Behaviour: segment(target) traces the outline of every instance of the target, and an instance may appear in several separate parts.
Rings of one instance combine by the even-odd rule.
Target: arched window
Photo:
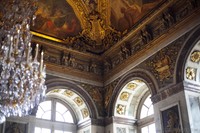
[[[156,133],[156,130],[154,120],[154,111],[152,102],[150,98],[152,96],[148,93],[146,94],[145,94],[143,99],[141,99],[141,100],[138,111],[139,111],[139,118],[138,122],[139,130],[141,133]]]
[[[35,133],[72,133],[76,130],[76,126],[74,123],[74,118],[68,106],[63,102],[57,99],[50,99],[39,104],[38,109],[36,116],[36,120]]]

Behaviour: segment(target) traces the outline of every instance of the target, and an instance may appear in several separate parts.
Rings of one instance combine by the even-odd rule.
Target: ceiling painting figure
[[[60,1],[52,0],[40,0],[38,5],[39,5],[38,9],[36,13],[36,25],[33,27],[32,27],[34,31],[46,34],[47,35],[59,38],[61,39],[66,38],[70,36],[74,36],[78,34],[81,30],[81,26],[79,21],[74,12],[71,6],[64,0],[58,0]]]
[[[128,30],[140,19],[158,4],[161,0],[111,0],[111,23],[114,28],[120,31],[123,31]]]

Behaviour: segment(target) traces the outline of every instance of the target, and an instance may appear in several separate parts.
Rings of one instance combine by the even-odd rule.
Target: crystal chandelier
[[[37,44],[34,52],[32,52],[31,41],[32,35],[30,31],[30,24],[34,22],[35,17],[34,14],[37,8],[37,0],[0,0],[1,5],[1,9],[0,15],[1,17],[0,26],[0,75],[0,123],[5,122],[5,117],[16,116],[24,116],[30,114],[31,110],[40,103],[40,102],[44,97],[46,88],[45,83],[45,75],[46,77],[45,67],[43,64],[43,51],[40,56],[41,57],[40,61],[37,60],[38,56],[39,49]],[[32,53],[34,53],[33,59],[32,57]]]

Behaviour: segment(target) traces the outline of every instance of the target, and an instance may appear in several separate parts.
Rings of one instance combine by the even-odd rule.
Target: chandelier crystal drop
[[[0,10],[1,15],[0,26],[0,84],[0,123],[5,122],[5,117],[16,116],[24,116],[30,114],[32,109],[40,103],[44,99],[45,93],[46,88],[45,81],[46,74],[45,65],[43,65],[43,51],[40,56],[40,61],[37,60],[39,50],[38,43],[34,52],[32,52],[31,42],[32,36],[30,29],[30,24],[34,22],[35,16],[34,14],[37,9],[37,0],[0,0],[1,6],[2,6]],[[34,57],[32,59],[32,53],[34,53]]]

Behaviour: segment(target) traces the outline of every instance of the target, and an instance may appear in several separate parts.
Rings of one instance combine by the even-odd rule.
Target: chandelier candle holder
[[[0,8],[0,70],[0,123],[3,123],[5,121],[5,117],[16,116],[24,116],[29,115],[34,107],[37,107],[40,102],[44,99],[46,87],[45,82],[46,74],[45,65],[43,65],[43,51],[38,62],[38,58],[39,47],[38,43],[35,47],[35,51],[33,52],[32,51],[31,43],[32,35],[30,31],[30,24],[34,22],[35,16],[34,14],[37,9],[37,0],[0,0],[1,5]],[[34,58],[32,58],[32,53],[34,53]]]

